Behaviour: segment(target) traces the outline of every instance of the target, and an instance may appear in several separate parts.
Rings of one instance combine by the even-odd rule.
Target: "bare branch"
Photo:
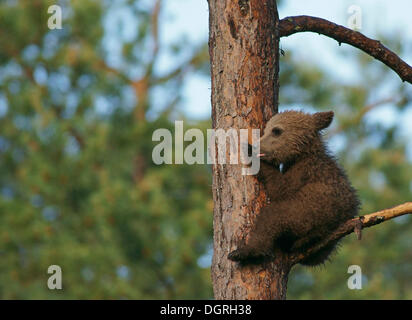
[[[323,240],[315,246],[310,248],[301,254],[291,255],[290,259],[293,264],[298,263],[308,257],[313,253],[324,247],[330,243],[334,241],[338,240],[360,229],[367,228],[406,214],[412,214],[412,202],[406,202],[406,203],[396,206],[392,208],[386,209],[373,213],[355,218],[348,221],[340,227],[333,233],[327,238]]]
[[[363,51],[378,60],[382,62],[398,74],[401,79],[412,84],[412,68],[396,54],[387,48],[379,41],[371,39],[358,32],[337,24],[331,22],[327,20],[320,18],[308,16],[296,16],[292,17],[287,17],[279,21],[279,37],[286,37],[299,32],[315,32],[337,40],[339,44],[344,43],[351,45]]]

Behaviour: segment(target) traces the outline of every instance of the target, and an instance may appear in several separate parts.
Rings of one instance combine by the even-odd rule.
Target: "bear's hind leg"
[[[269,215],[275,214],[269,207],[265,207],[257,218],[254,226],[253,226],[248,238],[247,242],[243,241],[239,244],[237,249],[228,254],[228,259],[234,261],[238,261],[263,258],[269,258],[273,256],[274,245],[274,241],[279,235],[279,230],[281,230],[279,223],[275,223],[269,219]]]

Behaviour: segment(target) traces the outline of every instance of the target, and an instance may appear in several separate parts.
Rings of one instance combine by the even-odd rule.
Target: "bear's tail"
[[[300,264],[307,266],[316,266],[324,263],[335,249],[339,241],[340,240],[336,240],[323,247],[317,251],[316,251],[308,257],[300,262]]]

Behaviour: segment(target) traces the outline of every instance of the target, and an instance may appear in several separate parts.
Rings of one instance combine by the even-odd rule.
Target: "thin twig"
[[[289,257],[292,263],[295,264],[307,258],[312,254],[332,242],[340,239],[356,231],[360,227],[361,229],[373,226],[400,216],[407,214],[412,214],[412,202],[406,202],[406,203],[396,206],[392,208],[382,210],[377,212],[354,218],[348,221],[341,226],[333,233],[328,237],[320,242],[316,245],[310,248],[303,253],[300,253],[295,255],[293,254]]]

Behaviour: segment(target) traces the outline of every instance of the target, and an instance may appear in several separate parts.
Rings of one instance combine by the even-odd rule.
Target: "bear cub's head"
[[[260,140],[260,152],[259,157],[265,161],[276,165],[288,163],[295,161],[300,157],[306,156],[323,147],[320,132],[331,124],[334,114],[332,111],[326,112],[321,112],[310,114],[299,111],[284,111],[273,116],[268,122],[263,135]]]

